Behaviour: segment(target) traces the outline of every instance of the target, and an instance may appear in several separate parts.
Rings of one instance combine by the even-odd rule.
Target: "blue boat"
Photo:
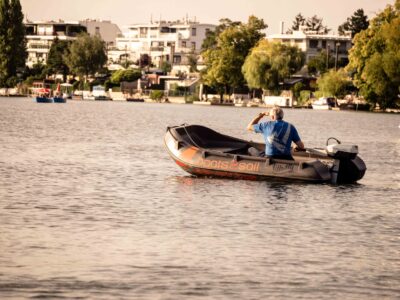
[[[36,102],[39,103],[53,103],[53,98],[41,96],[36,96]]]
[[[55,103],[66,103],[67,99],[66,101],[66,98],[58,96],[57,96],[53,97],[54,104]]]

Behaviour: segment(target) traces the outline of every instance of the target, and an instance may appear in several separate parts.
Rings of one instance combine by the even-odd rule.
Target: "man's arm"
[[[300,140],[296,142],[295,143],[299,149],[304,150],[305,148],[303,142]]]
[[[247,126],[247,130],[252,131],[254,131],[253,126],[253,125],[258,123],[264,116],[268,116],[269,114],[269,112],[265,112],[261,113],[250,122]]]

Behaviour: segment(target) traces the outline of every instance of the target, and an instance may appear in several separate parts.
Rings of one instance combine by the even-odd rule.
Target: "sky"
[[[55,0],[20,0],[25,18],[31,21],[45,21],[52,20],[77,21],[87,19],[109,20],[119,25],[121,29],[128,24],[147,23],[152,19],[157,20],[161,19],[170,21],[187,18],[201,22],[218,25],[221,18],[228,18],[234,21],[246,22],[250,14],[263,19],[268,26],[267,34],[279,33],[280,22],[284,22],[285,31],[290,28],[295,17],[299,12],[306,18],[316,15],[323,20],[324,25],[336,32],[339,25],[346,21],[357,9],[362,8],[364,12],[370,19],[385,8],[389,4],[394,4],[394,0],[268,0],[150,0],[146,1],[140,0],[72,0],[61,1]]]

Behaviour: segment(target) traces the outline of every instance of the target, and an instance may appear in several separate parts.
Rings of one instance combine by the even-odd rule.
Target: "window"
[[[147,28],[140,28],[139,31],[139,37],[142,38],[146,38],[147,36],[148,31]]]
[[[191,42],[191,47],[194,51],[196,48],[196,42]]]
[[[326,49],[327,45],[327,42],[326,41],[322,41],[322,48],[325,49]]]
[[[196,36],[197,33],[197,29],[195,28],[190,29],[192,30],[192,36]]]
[[[312,48],[317,48],[318,46],[318,40],[309,40],[309,47]]]
[[[181,46],[183,47],[181,48],[186,48],[186,41],[182,41]]]
[[[182,63],[181,62],[181,56],[174,56],[173,61],[173,63],[178,64]]]

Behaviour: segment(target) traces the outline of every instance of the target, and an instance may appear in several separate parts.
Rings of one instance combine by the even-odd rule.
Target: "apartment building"
[[[114,46],[115,40],[116,38],[121,32],[118,26],[108,21],[91,20],[87,20],[74,22],[66,22],[62,20],[54,21],[37,21],[33,22],[29,21],[25,22],[28,58],[27,57],[26,65],[30,67],[37,63],[46,63],[51,46],[55,38],[62,40],[72,40],[76,39],[77,35],[83,32],[86,32],[92,35],[98,35],[105,41],[106,45],[110,47]]]
[[[290,34],[286,33],[283,33],[283,24],[281,24],[281,29],[279,34],[274,34],[267,36],[267,39],[271,41],[278,41],[292,45],[296,45],[305,53],[306,63],[311,59],[318,55],[323,50],[328,51],[330,55],[338,58],[338,62],[348,60],[348,52],[352,45],[351,34],[343,36],[332,34],[323,34],[313,31],[308,31],[304,28],[303,28]]]
[[[186,19],[175,21],[152,21],[147,24],[138,24],[127,26],[123,32],[123,37],[116,38],[116,51],[109,52],[109,59],[113,62],[119,62],[123,59],[128,59],[131,61],[138,61],[142,55],[148,55],[153,65],[160,66],[165,60],[174,66],[187,65],[189,56],[196,55],[200,53],[202,43],[205,38],[208,31],[215,30],[216,25],[208,24],[204,24]]]
[[[25,22],[28,57],[26,63],[30,68],[37,63],[46,63],[51,45],[56,37],[60,40],[71,40],[75,39],[77,35],[83,32],[86,32],[86,27],[78,23],[80,22],[65,22],[61,20],[57,21],[51,21],[45,22],[41,21],[33,22]]]

